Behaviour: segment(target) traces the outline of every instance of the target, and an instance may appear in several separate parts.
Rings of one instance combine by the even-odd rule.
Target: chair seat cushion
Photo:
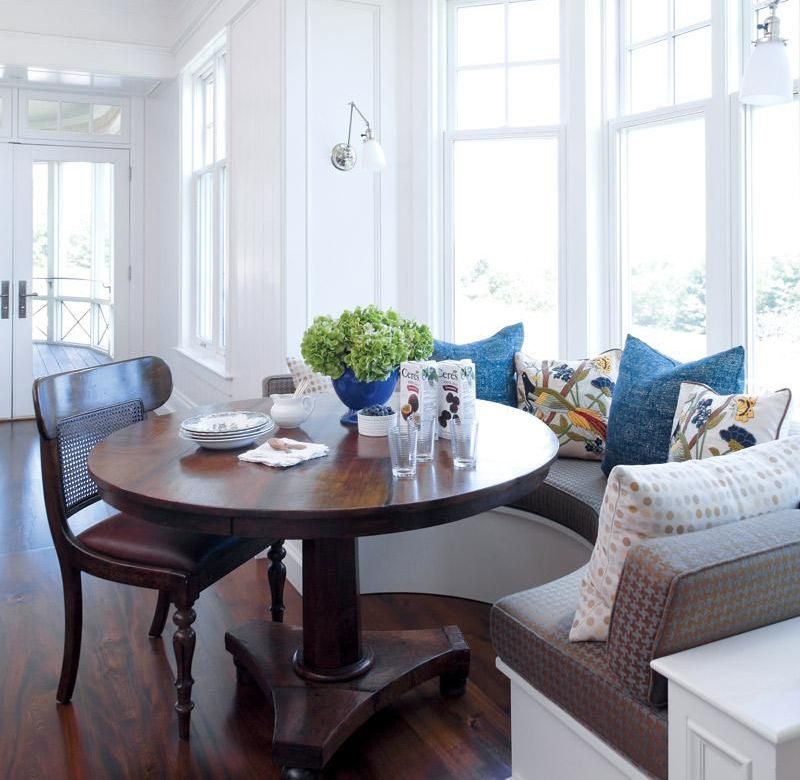
[[[84,546],[97,553],[124,561],[190,574],[196,573],[214,559],[234,550],[244,542],[253,543],[253,555],[257,554],[266,544],[260,540],[244,540],[234,536],[220,536],[190,532],[162,526],[122,514],[116,514],[102,521],[79,534],[78,539]]]
[[[598,462],[565,458],[560,458],[553,463],[543,484],[530,494],[515,502],[512,506],[537,514],[566,527],[583,537],[591,544],[595,543],[597,537],[599,516],[607,481]]]
[[[584,568],[565,577],[542,586],[503,598],[494,605],[491,612],[491,632],[493,644],[500,658],[535,688],[647,773],[659,778],[667,778],[667,711],[640,702],[628,692],[610,666],[606,643],[573,643],[568,640]]]

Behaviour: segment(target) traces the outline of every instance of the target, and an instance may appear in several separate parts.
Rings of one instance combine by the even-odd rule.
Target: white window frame
[[[27,89],[18,91],[17,122],[17,136],[22,140],[57,142],[62,141],[78,141],[81,145],[112,146],[129,145],[131,141],[130,128],[130,100],[126,97],[40,90],[36,89]],[[36,100],[85,104],[119,106],[121,110],[120,134],[100,134],[76,132],[61,130],[41,130],[28,127],[28,103],[31,99]]]
[[[705,127],[706,191],[706,280],[715,280],[706,289],[706,350],[709,354],[726,349],[735,343],[740,330],[736,312],[743,304],[734,297],[739,293],[734,282],[741,272],[741,261],[734,249],[739,243],[732,228],[738,195],[733,186],[732,161],[733,138],[728,129],[735,106],[728,96],[728,50],[727,43],[729,18],[725,0],[712,0],[712,96],[708,99],[675,105],[670,105],[634,114],[625,112],[629,102],[629,66],[627,34],[627,11],[629,0],[611,0],[619,3],[617,30],[617,114],[608,121],[609,201],[608,226],[610,293],[610,331],[620,345],[631,328],[631,309],[628,262],[621,236],[624,188],[621,146],[624,131],[636,126],[668,124],[694,117],[703,117]],[[673,30],[648,42],[680,34],[705,25],[701,24]]]
[[[229,351],[226,339],[229,332],[228,277],[228,261],[229,253],[228,224],[230,181],[227,149],[230,123],[228,107],[220,104],[228,101],[230,90],[226,37],[223,33],[184,70],[182,94],[182,168],[183,172],[182,237],[183,274],[181,351],[228,379],[227,363]],[[200,181],[207,175],[212,176],[212,202],[213,220],[212,229],[212,332],[209,338],[201,337],[199,325],[199,223],[198,218]],[[217,85],[222,78],[223,90],[214,89],[214,153],[211,163],[196,163],[196,154],[205,150],[206,141],[205,100],[200,94],[207,78],[212,75]],[[221,126],[224,138],[223,151],[219,154],[219,130]]]
[[[531,61],[536,64],[558,64],[560,80],[560,123],[556,125],[457,130],[456,125],[457,70],[455,63],[457,49],[456,30],[456,15],[459,8],[473,6],[504,4],[515,0],[444,0],[446,19],[446,41],[444,62],[445,100],[445,125],[443,135],[443,218],[442,321],[444,338],[453,340],[455,329],[455,274],[453,165],[455,145],[458,141],[550,138],[557,141],[559,151],[558,174],[559,199],[558,298],[558,334],[559,354],[567,349],[566,341],[569,299],[567,295],[566,246],[567,179],[566,138],[567,43],[566,0],[559,0],[559,58]],[[504,62],[500,67],[508,68],[508,62]]]

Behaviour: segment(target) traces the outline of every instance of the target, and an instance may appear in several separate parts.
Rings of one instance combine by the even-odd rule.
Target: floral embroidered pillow
[[[518,407],[534,415],[546,423],[558,438],[560,443],[559,456],[596,460],[602,459],[606,443],[609,412],[622,354],[621,350],[610,350],[597,357],[578,361],[540,360],[532,358],[521,352],[515,354]]]
[[[744,394],[718,395],[705,384],[684,381],[681,386],[673,424],[669,456],[669,462],[700,459],[724,455],[780,438],[792,399],[791,390],[785,389],[757,396]]]

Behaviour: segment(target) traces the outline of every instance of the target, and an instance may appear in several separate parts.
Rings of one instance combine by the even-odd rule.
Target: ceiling
[[[218,0],[0,0],[0,30],[5,31],[145,45],[171,49],[187,29]]]

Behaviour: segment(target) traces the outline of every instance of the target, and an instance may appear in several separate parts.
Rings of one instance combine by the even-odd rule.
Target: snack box
[[[445,438],[451,438],[450,422],[455,415],[467,420],[475,417],[475,389],[476,372],[472,360],[452,360],[437,362],[438,380],[438,410],[437,415],[439,436]]]

